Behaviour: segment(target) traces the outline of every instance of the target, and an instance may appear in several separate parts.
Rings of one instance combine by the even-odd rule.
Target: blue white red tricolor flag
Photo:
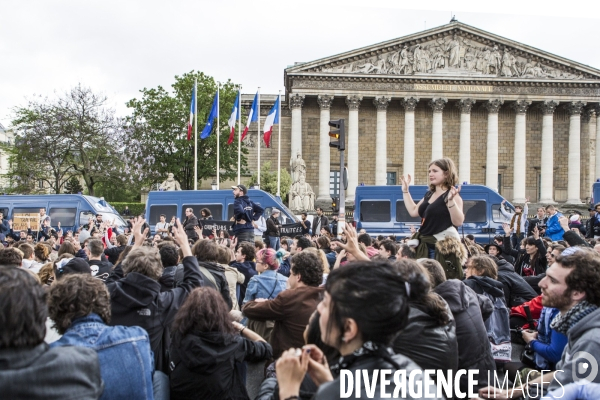
[[[227,144],[230,145],[233,143],[235,135],[235,122],[237,121],[238,117],[238,113],[240,101],[240,93],[238,90],[238,93],[234,103],[230,117],[228,121],[228,125],[230,128],[230,135]]]
[[[193,123],[195,109],[196,93],[196,88],[194,87],[192,94],[192,96],[190,108],[190,117],[189,121],[188,126],[187,140],[191,140],[191,138]]]
[[[249,113],[246,125],[244,130],[242,134],[242,140],[244,139],[249,129],[251,122],[256,122],[258,117],[258,113],[257,109],[258,105],[258,91],[254,98],[251,109]]]
[[[280,99],[278,98],[274,105],[269,112],[265,120],[264,126],[263,130],[264,134],[263,136],[266,147],[269,148],[273,125],[279,123],[279,103]]]

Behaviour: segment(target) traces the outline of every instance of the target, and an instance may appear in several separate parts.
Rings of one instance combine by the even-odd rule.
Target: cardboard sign
[[[39,213],[15,213],[13,216],[13,231],[27,231],[28,229],[27,223],[29,222],[32,231],[39,231],[40,227],[40,219],[41,217]]]
[[[219,235],[219,231],[225,230],[227,231],[231,237],[232,233],[231,229],[234,222],[228,221],[207,220],[203,220],[198,222],[202,228],[202,234],[204,237],[208,237],[212,235],[213,228]]]

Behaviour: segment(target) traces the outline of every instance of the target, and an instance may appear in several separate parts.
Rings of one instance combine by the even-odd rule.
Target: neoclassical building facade
[[[307,180],[321,201],[329,201],[335,171],[339,170],[339,154],[329,147],[328,120],[342,118],[346,120],[346,165],[348,169],[347,201],[352,205],[356,186],[396,184],[401,175],[411,174],[415,184],[428,184],[427,167],[432,159],[448,156],[457,164],[460,182],[487,185],[518,204],[529,197],[532,202],[579,204],[589,197],[592,183],[600,176],[600,151],[596,152],[596,144],[600,139],[600,124],[595,121],[600,111],[600,70],[542,51],[459,22],[453,23],[371,46],[287,68],[284,73],[286,94],[282,114],[282,165],[287,167],[290,159],[300,152],[307,165]],[[277,136],[271,149],[261,148],[261,158],[277,166]],[[250,148],[249,167],[255,171],[256,139]],[[264,96],[263,116],[276,96]]]

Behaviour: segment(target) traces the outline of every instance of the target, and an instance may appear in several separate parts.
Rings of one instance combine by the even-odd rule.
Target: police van
[[[14,215],[35,214],[40,213],[40,209],[44,208],[51,219],[51,226],[57,230],[59,221],[64,232],[71,230],[77,230],[79,227],[88,223],[90,218],[95,218],[96,215],[101,214],[104,220],[117,225],[119,233],[123,232],[127,225],[115,209],[107,202],[102,198],[91,196],[75,194],[48,194],[46,195],[4,195],[0,196],[0,212],[2,212],[5,220],[14,219]]]
[[[411,235],[411,226],[418,230],[421,223],[420,217],[411,217],[408,212],[404,203],[402,188],[399,184],[398,186],[360,186],[356,187],[354,218],[354,223],[357,230],[364,229],[371,236],[375,237],[379,235],[387,236],[394,235],[398,238],[406,237]],[[502,223],[509,222],[499,211],[502,201],[506,199],[493,190],[483,185],[463,185],[460,192],[463,202],[463,209],[465,216],[463,225],[457,228],[460,235],[472,234],[478,243],[489,243],[496,234],[503,234]],[[418,203],[429,189],[427,185],[415,185],[408,188],[415,203]],[[514,207],[507,201],[504,206],[514,213]]]
[[[232,189],[226,190],[200,190],[170,191],[151,191],[148,195],[146,206],[146,219],[153,233],[156,223],[160,221],[160,215],[164,214],[168,223],[174,217],[179,218],[183,222],[185,218],[185,210],[190,207],[197,219],[201,218],[200,211],[204,208],[208,209],[211,213],[213,220],[218,221],[229,221],[233,215],[233,208],[234,198]],[[259,203],[264,210],[264,217],[269,218],[274,207],[281,211],[279,219],[282,224],[290,224],[295,222],[294,215],[279,199],[267,192],[256,189],[249,189],[247,195],[255,203]]]

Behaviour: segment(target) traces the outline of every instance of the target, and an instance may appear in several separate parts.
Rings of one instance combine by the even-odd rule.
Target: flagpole
[[[281,160],[281,127],[282,123],[281,112],[281,90],[279,90],[279,106],[277,111],[278,121],[279,121],[278,126],[278,152],[277,175],[277,192],[276,196],[281,198],[280,193],[280,178],[281,172],[280,174],[281,168],[280,164]]]
[[[217,157],[216,174],[216,178],[217,190],[219,190],[220,180],[220,128],[219,130],[220,106],[219,102],[220,100],[220,82],[217,82],[217,124],[216,128],[217,138]]]
[[[238,186],[241,182],[240,180],[241,178],[241,132],[242,134],[241,127],[241,102],[242,104],[241,97],[241,85],[238,91],[238,100],[239,98],[238,105],[238,163],[237,178],[237,182]]]
[[[261,138],[261,134],[260,113],[260,86],[258,89],[258,93],[257,122],[258,139],[257,144],[257,159],[258,163],[257,180],[257,184],[260,189],[260,172],[261,174],[260,165],[260,156]]]
[[[197,131],[197,114],[198,116],[197,109],[197,77],[195,78],[194,93],[193,92],[194,100],[194,190],[197,190],[197,181],[198,183],[197,174],[197,161],[198,163],[197,156],[197,138],[198,140]]]

